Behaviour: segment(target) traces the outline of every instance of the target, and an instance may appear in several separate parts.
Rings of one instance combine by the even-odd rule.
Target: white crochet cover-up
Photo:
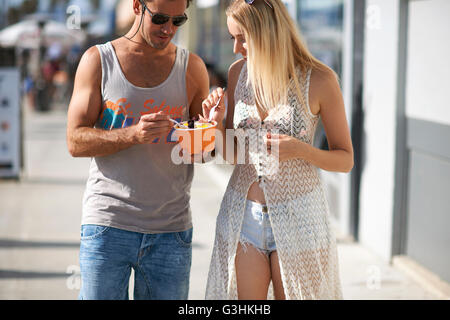
[[[274,161],[273,156],[261,151],[264,147],[264,142],[260,135],[254,134],[269,129],[278,129],[280,134],[286,134],[297,138],[311,145],[319,117],[312,114],[308,105],[304,105],[301,101],[308,101],[308,95],[311,70],[304,74],[297,68],[303,95],[303,100],[294,94],[292,80],[288,95],[288,104],[277,108],[262,121],[256,108],[253,90],[247,82],[247,68],[245,63],[242,68],[235,91],[235,107],[233,125],[237,136],[250,132],[247,136],[245,152],[246,160],[245,164],[236,164],[223,198],[217,219],[215,239],[206,289],[206,299],[237,299],[237,290],[235,264],[236,249],[239,241],[247,194],[252,182],[259,181],[264,193],[277,250],[283,286],[286,299],[342,299],[341,286],[339,276],[336,239],[331,229],[328,206],[319,175],[318,168],[303,160],[297,159],[280,162]],[[268,299],[273,299],[273,289],[271,284]],[[256,142],[257,149],[248,146]]]

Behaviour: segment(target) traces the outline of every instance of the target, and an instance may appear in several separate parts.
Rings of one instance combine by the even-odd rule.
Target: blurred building
[[[448,191],[450,187],[450,104],[448,98],[450,63],[450,1],[444,0],[415,1],[410,0],[366,0],[366,19],[364,39],[363,98],[363,150],[361,168],[359,206],[359,240],[387,259],[400,255],[421,265],[445,281],[450,283],[450,252],[448,248],[450,241],[450,201]]]
[[[312,53],[336,71],[340,78],[355,151],[355,166],[350,175],[322,171],[333,219],[339,231],[361,242],[387,261],[411,261],[450,283],[450,254],[447,246],[450,242],[450,201],[447,195],[450,188],[450,108],[446,93],[450,87],[450,42],[450,1],[444,0],[416,1],[412,0],[285,0],[285,4],[301,30],[307,44]],[[232,52],[232,42],[228,33],[224,11],[230,1],[196,0],[197,5],[190,9],[190,31],[179,39],[186,39],[186,45],[209,63],[215,64],[225,75],[230,64],[238,58]],[[326,149],[327,145],[323,129],[319,128],[315,141],[316,146]]]
[[[39,0],[37,14],[48,14],[51,19],[60,22],[67,23],[71,16],[75,14],[79,14],[79,19],[80,27],[86,31],[91,38],[107,38],[112,36],[115,34],[116,22],[116,6],[119,0]]]

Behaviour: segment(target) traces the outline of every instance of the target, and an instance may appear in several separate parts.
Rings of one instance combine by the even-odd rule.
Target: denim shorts
[[[134,299],[139,300],[145,299],[184,300],[188,298],[190,272],[192,253],[192,228],[185,231],[153,234],[146,234],[128,231],[107,226],[93,225],[82,225],[81,230],[80,260],[81,278],[81,287],[79,299],[90,300],[128,300],[128,288],[132,267],[135,271],[134,286]]]
[[[260,251],[267,255],[276,250],[275,241],[267,210],[267,206],[248,200],[246,202],[244,217],[240,237],[240,242],[244,249],[247,244],[250,244]]]

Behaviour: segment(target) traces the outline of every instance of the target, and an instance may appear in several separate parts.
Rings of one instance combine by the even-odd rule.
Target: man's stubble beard
[[[142,33],[142,37],[147,44],[153,48],[158,50],[162,50],[166,48],[170,43],[173,37],[174,36],[169,36],[167,41],[159,43],[154,42],[151,40],[151,36],[147,36],[143,34]],[[156,33],[152,35],[155,37],[155,38],[159,36]]]

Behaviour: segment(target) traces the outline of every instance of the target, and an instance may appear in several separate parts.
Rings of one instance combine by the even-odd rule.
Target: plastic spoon
[[[176,124],[180,125],[180,122],[176,121],[175,119],[169,118],[169,120]]]
[[[210,111],[209,117],[208,121],[211,122],[212,120],[212,116],[216,108],[219,104],[221,101],[221,100],[225,94],[225,92],[223,92],[222,96],[219,99],[215,105]],[[223,91],[225,91],[226,88],[223,88]]]

